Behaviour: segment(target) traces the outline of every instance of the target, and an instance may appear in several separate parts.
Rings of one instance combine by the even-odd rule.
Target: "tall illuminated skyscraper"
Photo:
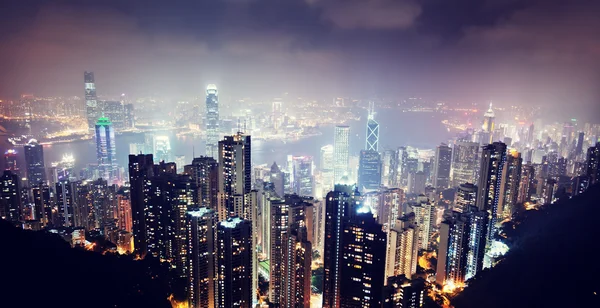
[[[498,213],[504,218],[510,218],[516,212],[519,193],[519,188],[521,179],[522,167],[522,161],[521,154],[514,150],[512,150],[507,156],[507,160],[504,166],[502,183],[501,186],[501,211]]]
[[[94,73],[85,71],[84,74],[84,82],[85,96],[86,112],[88,127],[91,131],[94,129],[96,122],[99,116],[95,84]]]
[[[313,160],[311,156],[294,156],[292,159],[292,175],[293,181],[292,186],[295,193],[301,196],[313,196]]]
[[[464,183],[459,185],[456,192],[455,201],[455,205],[454,210],[458,212],[466,212],[472,207],[476,206],[477,197],[477,193],[478,189],[477,186],[471,183]]]
[[[334,149],[333,145],[329,144],[322,147],[320,153],[320,168],[322,179],[322,188],[323,186],[322,196],[326,195],[329,191],[333,190],[334,186]]]
[[[434,169],[433,184],[434,188],[445,189],[449,187],[450,181],[451,158],[452,154],[451,148],[445,144],[441,144],[436,148],[434,164]]]
[[[110,120],[104,116],[98,119],[96,126],[96,143],[98,166],[103,178],[109,181],[115,179],[118,168],[116,157],[116,146],[114,129]]]
[[[360,152],[359,164],[358,177],[358,187],[361,192],[371,191],[379,189],[381,182],[381,160],[380,156],[378,152],[373,150],[364,150]]]
[[[374,103],[370,101],[369,108],[366,135],[366,145],[365,149],[368,151],[378,151],[379,135],[379,124],[374,118],[375,114],[374,109]]]
[[[206,123],[205,127],[206,129],[206,156],[215,158],[216,160],[218,157],[219,127],[219,110],[218,91],[216,85],[212,84],[208,84],[206,91]]]
[[[334,183],[337,184],[347,181],[347,177],[349,176],[349,138],[350,126],[336,126],[334,133]]]
[[[17,222],[21,220],[21,193],[19,185],[19,179],[17,175],[10,170],[5,170],[0,180],[0,218],[13,222]]]
[[[587,152],[586,167],[586,174],[589,180],[589,184],[590,186],[600,181],[599,164],[600,166],[600,141],[595,146],[588,148]]]
[[[452,186],[456,187],[464,183],[475,183],[476,177],[476,172],[479,166],[478,154],[479,148],[479,143],[464,141],[459,141],[454,144],[452,152],[452,163],[451,168],[452,182]]]
[[[484,118],[482,128],[481,140],[479,141],[483,144],[488,144],[492,142],[493,140],[493,136],[495,128],[495,114],[492,108],[492,103],[490,102],[489,108],[484,114]]]
[[[39,184],[46,179],[44,159],[43,152],[43,146],[38,143],[36,139],[31,139],[24,147],[25,158],[27,170],[27,174],[28,184],[31,187]]]
[[[506,162],[506,144],[499,142],[494,142],[493,144],[489,144],[483,148],[479,176],[477,199],[476,205],[480,211],[487,211],[490,217],[487,235],[488,242],[490,242],[496,232],[496,223],[498,219],[498,211],[500,199],[504,165]]]

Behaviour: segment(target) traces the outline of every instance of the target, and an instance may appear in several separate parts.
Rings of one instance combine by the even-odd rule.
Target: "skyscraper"
[[[326,195],[327,192],[333,190],[334,186],[334,149],[333,145],[329,144],[322,147],[320,153],[320,168],[322,179],[322,185],[323,189],[322,196]]]
[[[479,143],[464,141],[459,141],[454,144],[452,155],[452,164],[451,169],[453,187],[456,187],[464,183],[475,183],[477,170],[479,166],[478,152],[479,150]]]
[[[104,179],[110,181],[114,180],[117,174],[118,168],[116,157],[116,144],[114,130],[111,121],[105,117],[98,118],[95,128],[96,128],[96,143],[98,167]]]
[[[99,115],[98,112],[98,106],[96,92],[94,74],[93,72],[89,72],[85,71],[84,74],[84,81],[85,97],[86,111],[88,126],[89,130],[93,130]]]
[[[493,139],[493,134],[495,130],[495,114],[492,108],[492,103],[490,102],[489,108],[484,114],[484,118],[483,122],[482,129],[485,134],[481,135],[486,137],[481,140],[483,144],[491,143]]]
[[[219,220],[224,220],[230,216],[234,216],[245,217],[245,205],[244,201],[245,195],[251,191],[251,137],[240,133],[232,136],[225,136],[224,140],[218,142],[219,147],[218,182],[218,210]]]
[[[289,206],[285,201],[280,199],[281,200],[271,200],[270,205],[270,213],[271,217],[270,224],[270,255],[269,259],[270,263],[269,280],[269,301],[275,304],[281,304],[281,301],[283,293],[283,273],[282,269],[284,261],[283,258],[285,239],[289,230]]]
[[[21,219],[21,194],[18,176],[10,170],[5,170],[0,180],[0,217],[12,222],[19,222]]]
[[[147,251],[146,221],[145,217],[146,207],[145,195],[146,183],[154,174],[153,156],[150,154],[141,154],[137,155],[129,155],[129,178],[131,194],[132,219],[133,225],[134,244],[135,252],[139,255],[143,257],[146,255]]]
[[[379,189],[381,182],[381,160],[380,156],[378,152],[373,150],[364,150],[360,152],[359,164],[358,177],[358,187],[361,192],[370,191]]]
[[[521,204],[525,202],[531,201],[531,197],[535,190],[535,180],[536,182],[535,173],[535,168],[529,164],[522,167],[522,171],[520,184],[518,198],[517,203]]]
[[[387,280],[387,284],[384,290],[384,308],[421,308],[423,305],[425,294],[425,283],[423,279],[410,280],[405,276],[401,275],[399,276],[389,277]]]
[[[218,145],[220,132],[219,127],[219,110],[218,91],[216,85],[212,84],[209,84],[206,89],[206,126],[205,124],[206,132],[206,156],[215,158],[215,159],[219,157]]]
[[[337,184],[342,183],[349,180],[347,178],[349,175],[349,136],[350,126],[336,126],[334,133],[334,165],[334,183]]]
[[[216,293],[217,272],[216,263],[216,239],[217,216],[215,211],[206,207],[202,207],[196,210],[188,211],[187,216],[187,227],[188,233],[187,240],[189,288],[189,295],[191,306],[195,308],[200,307],[215,307]]]
[[[379,124],[374,118],[375,114],[374,109],[374,103],[370,101],[369,106],[369,110],[367,123],[366,138],[366,145],[365,149],[368,151],[373,151],[378,152],[379,134]]]
[[[252,297],[255,290],[252,290],[252,248],[252,230],[250,221],[242,219],[238,217],[229,217],[217,224],[217,290],[218,294],[216,307],[221,308],[239,307],[242,308],[250,308],[252,304]]]
[[[496,232],[496,224],[498,217],[498,209],[500,200],[502,179],[502,175],[506,161],[506,144],[499,142],[495,142],[484,146],[482,153],[479,177],[477,199],[477,206],[480,211],[487,211],[490,217],[489,222],[487,238],[490,242]]]
[[[292,185],[294,193],[302,196],[306,196],[310,197],[313,196],[313,160],[311,156],[293,156],[292,159]]]
[[[18,152],[14,149],[9,149],[4,153],[5,169],[5,170],[9,170],[19,178],[20,178],[20,169],[18,164],[17,155]]]
[[[435,207],[434,203],[425,196],[420,194],[417,198],[417,202],[411,205],[412,209],[415,214],[415,218],[418,226],[418,243],[420,249],[428,250],[430,247],[430,243],[432,240],[432,236],[434,232],[435,220]]]
[[[452,152],[450,147],[445,144],[440,144],[436,149],[434,163],[434,168],[433,185],[434,187],[442,190],[448,188],[450,183],[450,176],[451,162]]]
[[[359,208],[356,214],[348,216],[343,224],[340,275],[340,307],[381,307],[383,296],[383,287],[385,276],[386,235],[371,213],[368,208]]]
[[[153,146],[154,162],[157,164],[162,161],[167,162],[172,162],[173,160],[171,146],[169,136],[163,135],[155,135],[153,139]]]
[[[53,220],[52,205],[53,201],[51,198],[50,189],[47,184],[41,184],[32,188],[32,197],[34,204],[34,219],[41,222],[42,226],[49,226],[53,225]]]
[[[46,177],[43,150],[43,146],[38,143],[36,139],[31,139],[24,147],[25,158],[27,170],[28,185],[32,187],[41,183],[45,181]]]
[[[499,215],[504,218],[510,218],[517,210],[520,183],[521,179],[522,159],[520,153],[513,149],[507,156],[507,160],[505,164],[502,174],[503,177],[501,187],[501,199],[500,203],[501,209]]]

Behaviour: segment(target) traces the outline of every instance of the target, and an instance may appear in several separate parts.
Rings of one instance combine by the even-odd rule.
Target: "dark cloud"
[[[600,3],[595,1],[523,0],[361,0],[308,0],[186,1],[130,0],[80,1],[75,4],[63,1],[22,0],[0,7],[0,97],[15,96],[26,91],[44,95],[63,94],[80,94],[83,70],[95,70],[100,93],[131,92],[135,94],[160,93],[172,96],[188,96],[201,94],[204,83],[215,82],[232,96],[260,95],[275,96],[284,91],[317,96],[341,95],[398,97],[416,95],[444,100],[481,101],[492,98],[500,103],[538,104],[579,106],[581,110],[597,104],[600,97],[597,85],[599,80]]]

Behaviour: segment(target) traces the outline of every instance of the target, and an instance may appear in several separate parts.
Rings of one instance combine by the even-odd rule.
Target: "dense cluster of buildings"
[[[45,168],[43,146],[33,139],[23,148],[26,164],[22,170],[17,161],[18,151],[8,150],[4,156],[6,169],[0,179],[0,216],[16,225],[35,230],[49,229],[69,234],[75,244],[84,244],[86,234],[97,234],[114,243],[120,252],[135,254],[142,258],[150,255],[170,264],[175,274],[186,281],[190,307],[310,307],[311,303],[324,307],[422,307],[427,283],[434,283],[447,290],[459,288],[484,268],[494,266],[495,258],[492,247],[498,246],[501,223],[533,205],[549,204],[581,193],[599,181],[600,144],[593,132],[588,136],[566,125],[558,140],[544,131],[536,135],[532,125],[513,142],[496,128],[494,111],[491,107],[485,114],[482,128],[438,146],[430,158],[419,157],[411,147],[381,150],[379,146],[379,127],[373,105],[369,106],[365,148],[360,151],[357,163],[352,165],[350,126],[335,126],[333,144],[322,147],[318,168],[310,156],[290,156],[286,165],[252,166],[252,137],[243,132],[223,137],[219,128],[219,104],[217,86],[209,85],[206,90],[206,154],[187,163],[184,157],[172,157],[168,138],[151,135],[146,144],[133,144],[126,171],[118,171],[114,127],[131,120],[114,116],[110,102],[97,103],[93,73],[85,73],[85,103],[89,127],[95,131],[98,166],[92,177],[74,173],[68,168]],[[423,251],[437,252],[437,266],[431,275],[416,271]],[[311,279],[315,267],[323,267],[322,297],[315,303]],[[281,126],[281,104],[273,104],[273,122]],[[260,293],[259,280],[268,281],[268,292]]]

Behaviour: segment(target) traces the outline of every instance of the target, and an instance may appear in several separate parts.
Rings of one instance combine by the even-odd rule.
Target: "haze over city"
[[[588,257],[599,234],[596,221],[600,210],[600,2],[544,0],[353,0],[91,1],[23,0],[0,6],[0,266],[0,307],[331,308],[411,308],[600,307],[600,265]]]

